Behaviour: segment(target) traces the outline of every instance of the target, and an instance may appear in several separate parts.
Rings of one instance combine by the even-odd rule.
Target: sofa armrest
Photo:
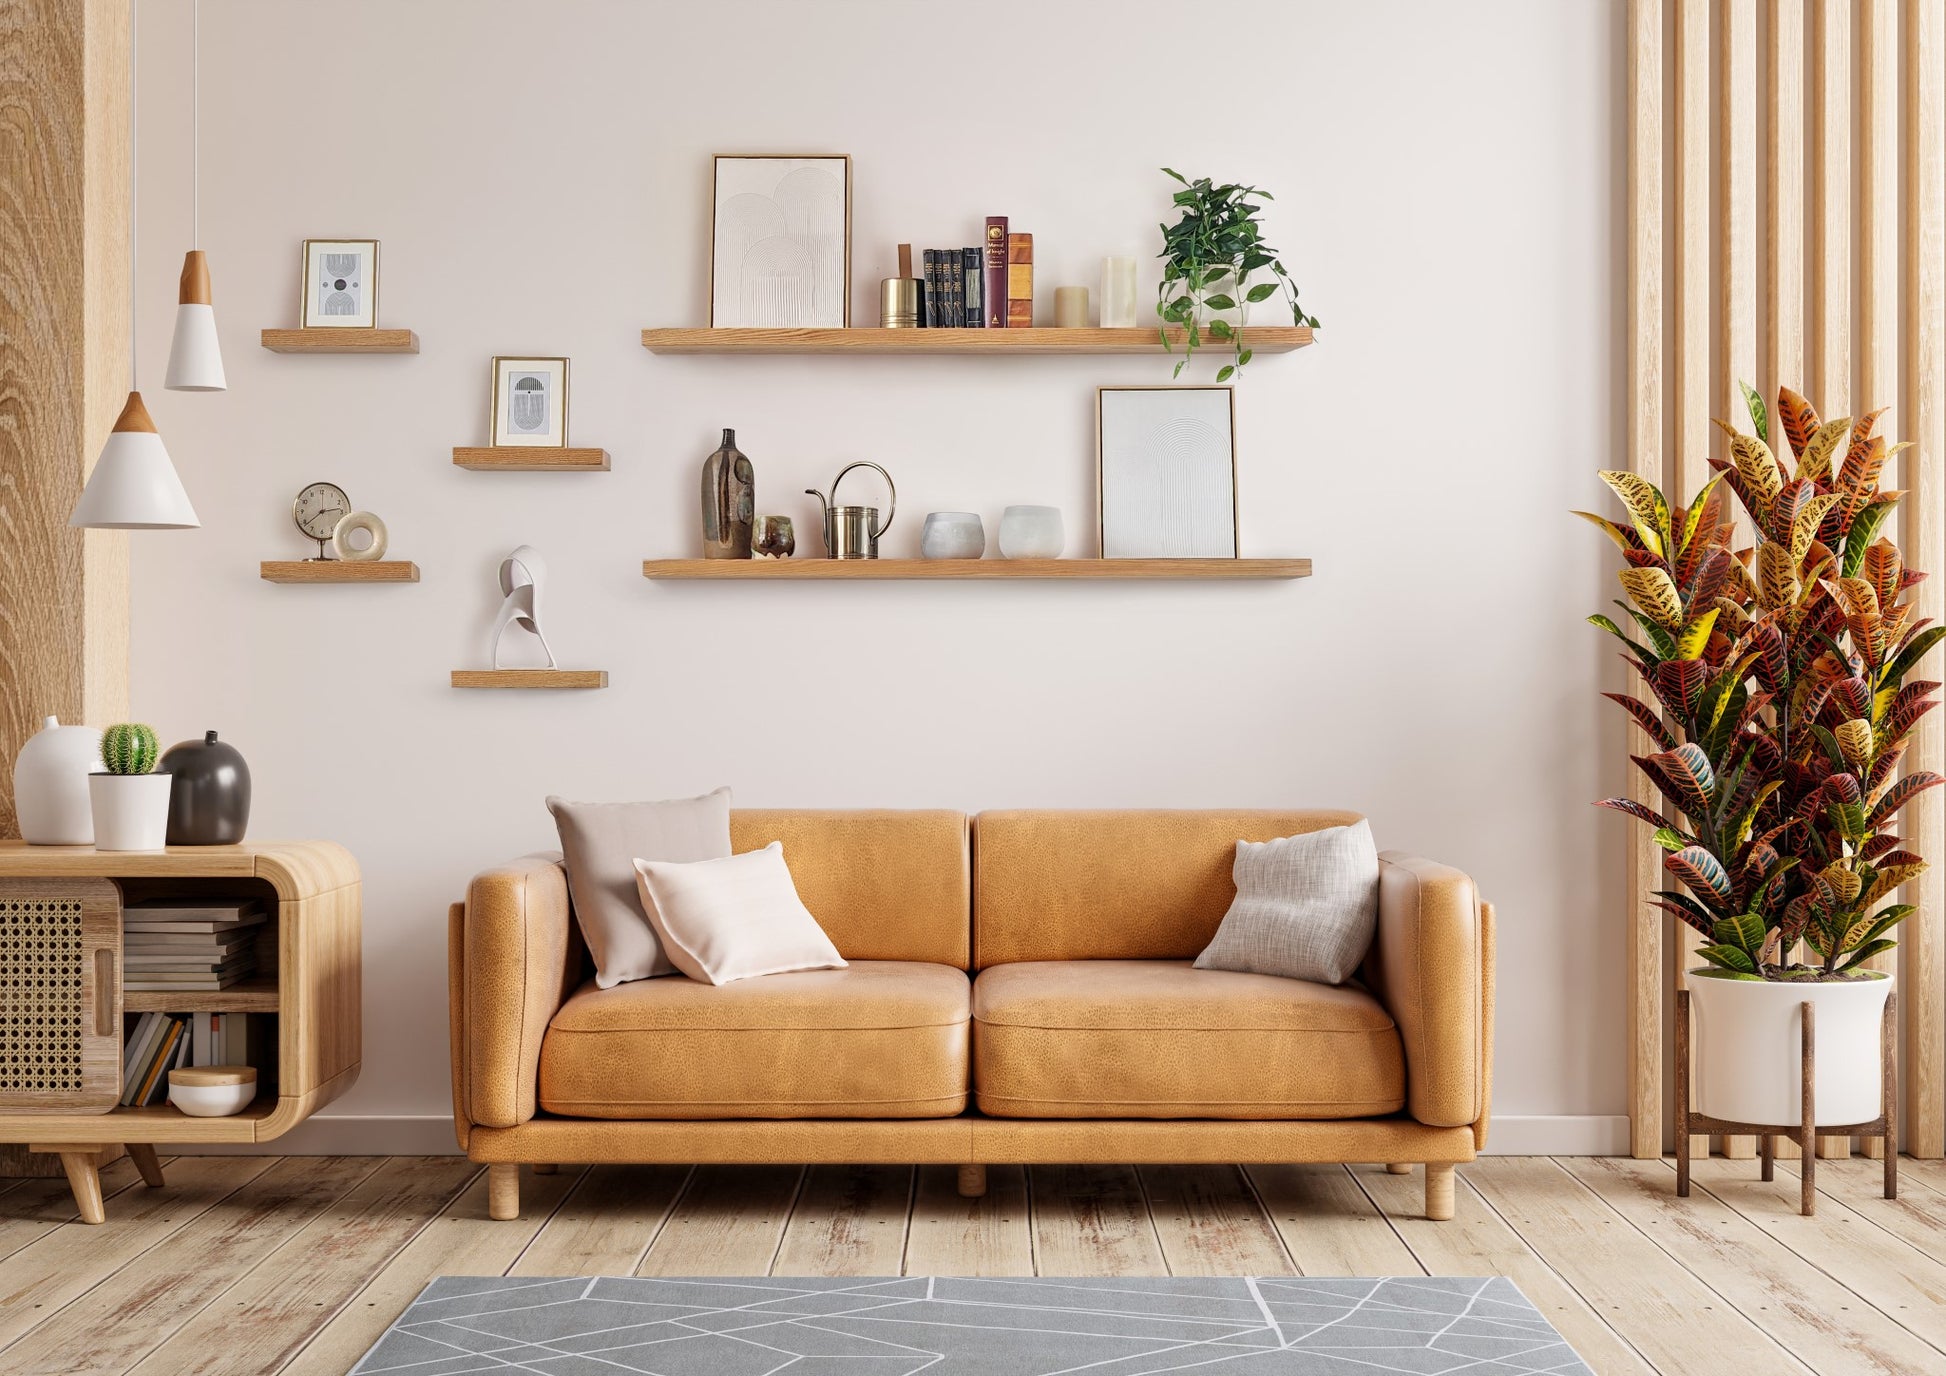
[[[1488,1111],[1491,1046],[1492,965],[1492,909],[1479,901],[1473,880],[1461,870],[1401,852],[1381,852],[1378,930],[1362,973],[1371,989],[1392,1016],[1402,1037],[1407,1073],[1407,1109],[1416,1120],[1435,1127],[1474,1126],[1477,1141],[1483,1144]]]
[[[531,1119],[536,1112],[538,1066],[542,1039],[552,1017],[580,981],[583,951],[574,934],[566,876],[556,856],[536,854],[480,872],[470,883],[464,905],[455,905],[451,929],[452,994],[455,1118],[463,1142],[469,1126],[512,1127]]]

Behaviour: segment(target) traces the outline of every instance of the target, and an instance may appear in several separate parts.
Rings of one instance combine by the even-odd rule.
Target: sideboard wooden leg
[[[98,1168],[99,1152],[95,1150],[72,1150],[59,1152],[59,1157],[67,1177],[82,1221],[89,1224],[101,1224],[105,1222],[105,1208]]]
[[[1774,1181],[1774,1164],[1776,1145],[1776,1138],[1774,1134],[1766,1133],[1760,1137],[1761,1171],[1761,1179],[1766,1182]]]
[[[1413,1168],[1412,1163],[1388,1163],[1385,1168],[1388,1174],[1395,1175],[1409,1175]]]
[[[489,1217],[495,1220],[513,1220],[519,1218],[519,1165],[510,1163],[489,1164]]]
[[[165,1179],[154,1144],[127,1143],[125,1149],[147,1187],[160,1188],[165,1185]]]
[[[961,1165],[958,1169],[957,1189],[960,1196],[967,1198],[982,1198],[987,1192],[987,1169],[985,1165]]]
[[[1425,1218],[1434,1221],[1447,1221],[1453,1218],[1455,1210],[1455,1166],[1451,1163],[1427,1163],[1425,1167]]]
[[[533,1175],[540,1176],[557,1174],[559,1167],[554,1163],[535,1163],[532,1167]]]

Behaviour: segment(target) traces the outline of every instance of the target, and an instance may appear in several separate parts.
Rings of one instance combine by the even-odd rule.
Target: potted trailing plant
[[[1700,934],[1703,966],[1689,973],[1697,1043],[1696,1110],[1713,1117],[1756,1124],[1796,1125],[1802,1113],[1797,1054],[1800,1003],[1815,1004],[1816,1124],[1868,1122],[1880,1114],[1880,1021],[1894,978],[1864,963],[1894,947],[1891,931],[1914,909],[1891,900],[1927,866],[1894,832],[1900,810],[1942,776],[1898,771],[1913,725],[1936,705],[1938,683],[1911,678],[1919,662],[1946,632],[1917,616],[1908,591],[1926,575],[1907,568],[1897,545],[1879,533],[1902,494],[1879,489],[1883,464],[1902,448],[1873,433],[1880,413],[1823,422],[1801,395],[1780,388],[1777,411],[1789,448],[1789,463],[1770,447],[1769,415],[1760,397],[1745,387],[1753,435],[1725,426],[1731,455],[1683,508],[1635,473],[1602,473],[1628,514],[1624,522],[1577,512],[1604,530],[1623,553],[1626,630],[1606,615],[1588,619],[1619,640],[1650,698],[1610,693],[1657,747],[1634,761],[1664,798],[1664,811],[1623,797],[1599,802],[1650,824],[1673,882],[1654,903]],[[1728,498],[1749,514],[1755,545],[1738,549]]]
[[[115,851],[161,850],[165,845],[173,775],[152,773],[159,757],[157,735],[148,725],[126,723],[109,726],[102,732],[101,755],[106,772],[91,773],[89,781],[96,849]]]
[[[1294,324],[1317,327],[1319,322],[1300,309],[1297,289],[1273,248],[1264,243],[1258,218],[1259,202],[1274,199],[1267,191],[1237,184],[1215,186],[1208,177],[1190,181],[1169,167],[1162,170],[1182,186],[1172,197],[1181,214],[1175,225],[1163,225],[1163,270],[1155,308],[1165,349],[1175,352],[1169,326],[1183,328],[1184,354],[1176,363],[1171,377],[1179,377],[1206,334],[1231,346],[1234,360],[1218,369],[1216,382],[1225,382],[1247,365],[1252,356],[1242,333],[1248,305],[1265,301],[1281,291],[1289,304]],[[1250,282],[1263,269],[1273,274],[1272,280]],[[1234,312],[1234,319],[1209,318],[1212,312]]]

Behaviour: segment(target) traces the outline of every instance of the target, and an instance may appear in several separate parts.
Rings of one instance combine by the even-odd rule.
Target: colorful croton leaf
[[[1805,397],[1781,388],[1774,412],[1745,384],[1752,435],[1718,422],[1729,438],[1727,458],[1709,460],[1714,474],[1685,508],[1635,473],[1603,472],[1627,519],[1577,512],[1606,533],[1623,554],[1619,619],[1597,614],[1588,620],[1617,639],[1640,685],[1634,694],[1609,693],[1655,748],[1631,758],[1653,785],[1661,805],[1620,797],[1599,802],[1652,826],[1672,884],[1652,901],[1696,931],[1711,973],[1734,979],[1839,978],[1895,944],[1888,934],[1913,908],[1888,901],[1927,864],[1901,844],[1895,829],[1901,808],[1946,778],[1899,768],[1915,724],[1937,705],[1937,682],[1907,678],[1946,632],[1917,615],[1910,591],[1924,578],[1880,532],[1902,494],[1878,486],[1887,462],[1904,448],[1874,433],[1880,413],[1823,421]],[[1738,549],[1726,492],[1748,515],[1756,543]],[[1772,447],[1774,415],[1789,454]]]

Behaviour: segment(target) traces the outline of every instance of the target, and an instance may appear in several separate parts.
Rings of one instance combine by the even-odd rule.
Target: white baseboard
[[[194,1147],[193,1154],[376,1155],[435,1155],[459,1153],[450,1115],[320,1115],[307,1120],[279,1139],[254,1147],[222,1146]],[[1510,1155],[1628,1155],[1629,1125],[1626,1115],[1494,1116],[1486,1152]]]
[[[1505,1116],[1496,1114],[1491,1118],[1486,1155],[1627,1156],[1630,1148],[1629,1118],[1625,1115],[1557,1115]]]

